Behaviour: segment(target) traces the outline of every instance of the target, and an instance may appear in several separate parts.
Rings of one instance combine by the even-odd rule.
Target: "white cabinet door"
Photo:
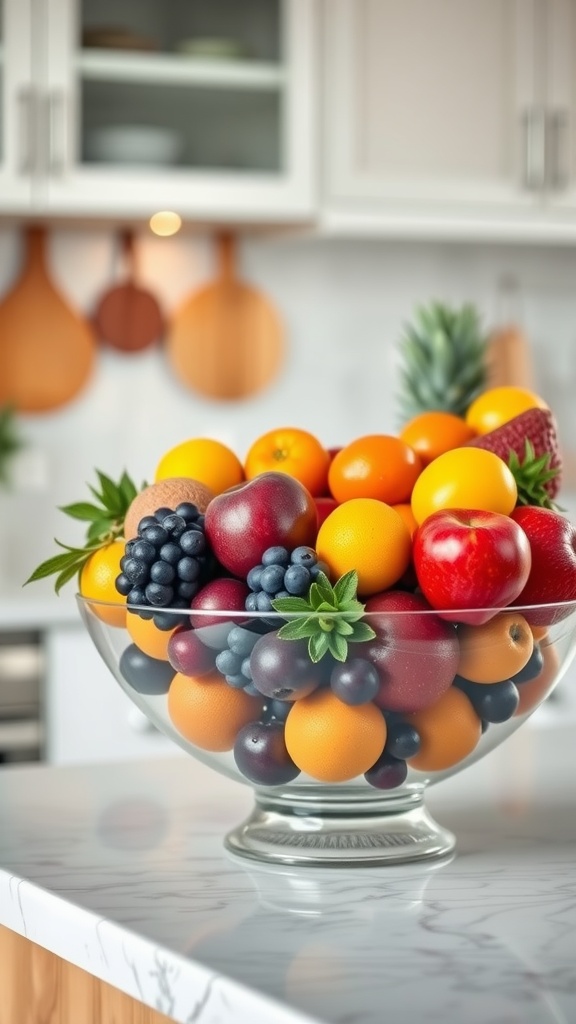
[[[30,0],[0,0],[0,209],[11,213],[28,212],[31,203],[33,175],[38,171],[38,95],[31,81],[32,62],[31,55],[32,42],[31,35]]]
[[[312,165],[314,20],[314,0],[213,0],[207,5],[151,0],[44,0],[47,57],[46,112],[50,140],[46,200],[50,213],[149,217],[154,211],[168,209],[201,221],[229,219],[256,221],[307,219],[312,215],[314,198]],[[124,26],[142,41],[133,50],[97,35],[113,24]],[[219,57],[199,56],[196,51],[219,31]]]
[[[576,212],[576,0],[548,0],[547,7],[546,56],[546,97],[547,119],[546,123],[547,143],[546,147],[547,163],[546,183],[547,201],[551,211]]]
[[[326,60],[325,101],[327,132],[325,179],[328,201],[372,208],[456,210],[523,208],[535,205],[535,190],[542,185],[542,128],[539,83],[540,41],[537,37],[536,4],[529,0],[355,0],[327,0],[324,7],[324,36]]]
[[[175,755],[186,756],[178,746],[152,727],[146,728],[147,722],[122,690],[106,666],[82,623],[75,625],[53,626],[46,635],[47,673],[45,704],[46,738],[46,758],[50,764],[84,763],[126,760]]]

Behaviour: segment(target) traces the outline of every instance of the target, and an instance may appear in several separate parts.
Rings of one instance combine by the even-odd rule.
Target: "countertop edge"
[[[222,1024],[237,1024],[238,1020],[248,1020],[256,1024],[318,1024],[317,1020],[287,1008],[280,1003],[194,961],[172,952],[138,935],[0,868],[0,924],[114,987],[143,1004],[169,1017],[179,1024],[217,1019]]]

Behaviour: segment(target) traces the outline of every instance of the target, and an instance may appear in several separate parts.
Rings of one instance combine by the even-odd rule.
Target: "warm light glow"
[[[175,234],[180,230],[182,223],[181,217],[176,213],[172,211],[159,211],[150,218],[149,224],[153,233],[160,236],[169,236]]]

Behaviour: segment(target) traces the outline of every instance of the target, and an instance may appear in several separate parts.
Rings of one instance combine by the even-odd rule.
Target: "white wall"
[[[54,553],[53,536],[71,543],[80,538],[80,528],[56,510],[58,505],[88,496],[86,482],[94,481],[94,466],[114,475],[126,467],[138,482],[152,478],[159,458],[168,447],[190,436],[205,435],[220,438],[243,455],[254,438],[272,427],[293,424],[313,430],[326,445],[336,445],[367,432],[392,432],[397,425],[395,410],[397,343],[403,324],[418,304],[437,298],[453,303],[476,302],[490,326],[501,313],[498,284],[501,274],[513,274],[519,281],[523,324],[534,346],[538,390],[557,409],[564,443],[575,447],[576,409],[573,399],[576,375],[576,249],[378,241],[331,241],[293,237],[247,240],[241,248],[242,274],[265,291],[283,316],[287,335],[287,356],[282,374],[271,389],[250,401],[233,403],[208,401],[182,387],[173,376],[160,348],[130,357],[102,349],[94,379],[80,397],[60,412],[22,419],[22,431],[31,445],[27,457],[39,473],[37,487],[0,499],[3,556],[16,587],[39,561]],[[50,238],[49,257],[54,279],[69,300],[88,315],[101,292],[112,282],[115,265],[115,237],[109,230],[55,229]],[[189,235],[164,240],[142,235],[139,250],[141,281],[157,292],[168,314],[212,272],[212,251],[209,238]],[[0,297],[19,274],[22,241],[18,229],[0,229]]]

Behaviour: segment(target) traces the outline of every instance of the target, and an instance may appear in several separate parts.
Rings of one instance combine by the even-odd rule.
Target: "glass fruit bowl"
[[[150,607],[133,607],[78,598],[82,618],[100,654],[126,694],[151,722],[184,750],[226,776],[252,786],[256,802],[252,814],[225,837],[227,849],[248,858],[286,864],[385,864],[448,856],[455,847],[455,837],[432,819],[424,804],[425,788],[473,764],[519,728],[555,687],[572,660],[576,647],[576,603],[488,609],[476,616],[467,609],[461,623],[453,610],[448,618],[427,608],[416,594],[393,589],[363,610],[355,640],[334,645],[313,661],[308,641],[312,614],[298,639],[302,615],[238,610],[231,594],[229,609],[162,609],[161,628],[156,625]],[[342,612],[316,614],[315,628],[350,638],[350,626]]]

